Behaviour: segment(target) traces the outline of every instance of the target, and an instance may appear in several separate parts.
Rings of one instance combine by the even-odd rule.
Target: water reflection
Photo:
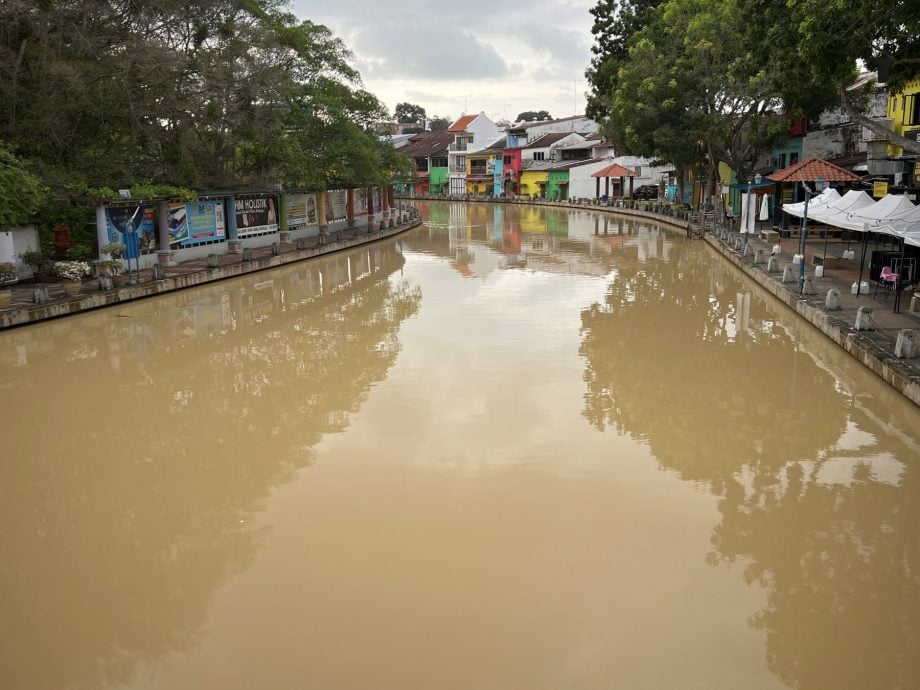
[[[217,285],[0,335],[0,413],[8,429],[0,471],[0,686],[38,688],[118,686],[197,687],[218,662],[230,687],[344,687],[470,687],[499,678],[503,687],[590,688],[675,686],[838,688],[910,687],[920,675],[918,414],[821,336],[766,299],[700,244],[663,228],[583,210],[421,203],[425,228],[373,247]]]
[[[711,563],[746,562],[745,578],[767,589],[768,603],[750,622],[767,633],[767,658],[771,671],[791,688],[911,687],[920,676],[920,475],[916,412],[894,396],[885,394],[863,373],[842,375],[825,364],[823,350],[830,349],[799,325],[793,334],[779,310],[743,291],[730,269],[714,261],[701,246],[685,244],[660,260],[619,264],[618,279],[612,283],[605,301],[583,312],[586,393],[584,415],[596,429],[611,427],[647,441],[662,466],[706,487],[719,498],[721,521],[713,533]]]
[[[251,562],[262,536],[249,522],[270,490],[311,462],[313,446],[325,435],[345,429],[372,385],[384,378],[397,357],[399,325],[419,309],[420,293],[394,275],[405,262],[393,242],[235,281],[0,335],[0,416],[13,432],[5,435],[0,480],[2,610],[0,614],[0,685],[11,688],[99,687],[127,682],[138,663],[193,646],[216,586]]]

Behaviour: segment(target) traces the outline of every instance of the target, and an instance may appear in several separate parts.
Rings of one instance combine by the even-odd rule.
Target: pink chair
[[[893,287],[895,287],[898,281],[898,275],[892,271],[890,266],[883,266],[880,273],[876,291],[877,294],[878,287],[884,285],[885,291],[885,299],[887,300],[888,294]]]

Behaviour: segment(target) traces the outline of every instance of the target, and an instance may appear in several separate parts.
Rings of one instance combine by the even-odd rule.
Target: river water
[[[322,689],[897,688],[917,687],[920,670],[920,414],[822,337],[756,289],[703,245],[670,229],[577,211],[420,202],[424,226],[391,240],[278,270],[0,334],[0,688]]]

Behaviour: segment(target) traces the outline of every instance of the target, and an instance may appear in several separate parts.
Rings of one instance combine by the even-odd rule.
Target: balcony
[[[462,142],[456,142],[449,145],[449,151],[454,152],[467,151],[468,147],[468,143],[464,141]]]

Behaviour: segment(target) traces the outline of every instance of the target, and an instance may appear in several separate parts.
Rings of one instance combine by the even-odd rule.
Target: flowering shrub
[[[65,280],[78,281],[91,274],[92,269],[89,263],[81,261],[63,261],[52,264],[52,273],[58,277]]]
[[[0,284],[15,280],[18,276],[15,264],[11,262],[0,263]]]

